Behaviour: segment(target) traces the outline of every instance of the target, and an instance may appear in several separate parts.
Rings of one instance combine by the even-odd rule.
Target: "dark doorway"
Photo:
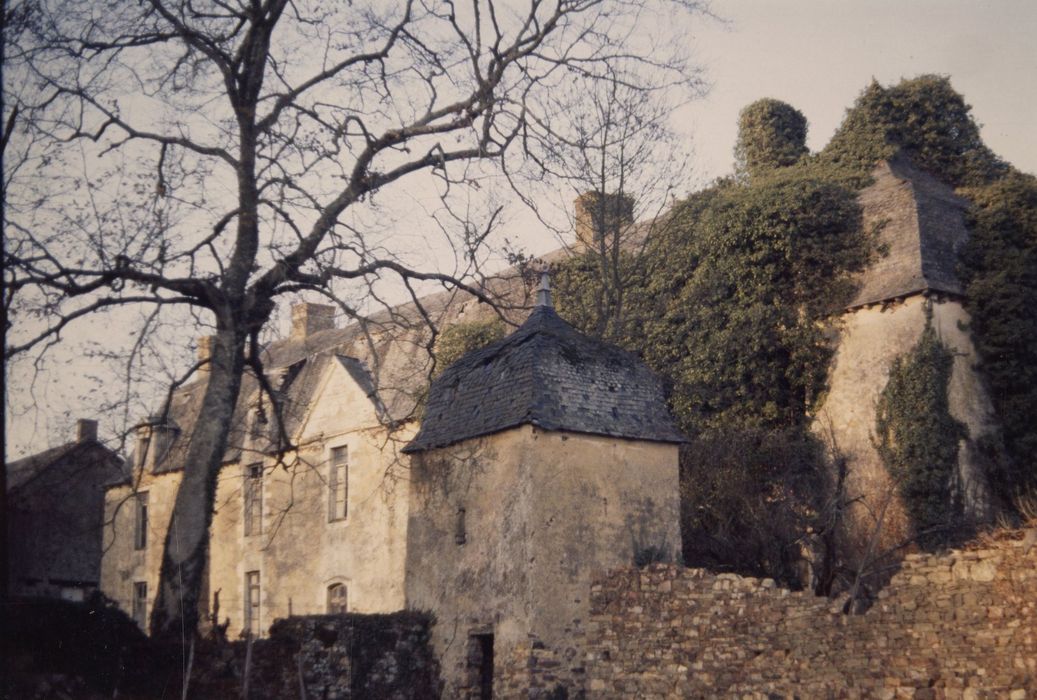
[[[494,634],[472,634],[469,638],[469,654],[468,659],[474,692],[472,696],[481,700],[493,700],[494,652]]]

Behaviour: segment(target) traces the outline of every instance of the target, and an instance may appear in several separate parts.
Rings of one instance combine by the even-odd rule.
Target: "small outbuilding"
[[[559,661],[559,684],[579,688],[583,653],[580,641],[591,582],[609,569],[673,557],[680,551],[679,518],[678,446],[683,440],[667,410],[660,381],[635,355],[579,333],[552,309],[546,274],[533,313],[517,331],[500,341],[468,354],[446,369],[432,385],[420,431],[404,451],[411,454],[412,473],[405,587],[408,607],[435,613],[433,641],[450,697],[480,697],[520,686],[531,657],[549,654]]]
[[[79,420],[75,440],[7,464],[7,486],[9,574],[8,589],[13,596],[58,598],[79,601],[98,588],[100,577],[105,486],[124,476],[122,459],[98,440],[96,420]]]

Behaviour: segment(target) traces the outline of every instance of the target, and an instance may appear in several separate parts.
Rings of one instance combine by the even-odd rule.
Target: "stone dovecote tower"
[[[561,662],[559,677],[584,663],[579,634],[587,615],[591,580],[612,568],[629,565],[646,556],[672,557],[679,551],[678,446],[682,440],[667,411],[658,379],[636,357],[577,332],[553,311],[545,278],[535,310],[516,332],[496,343],[470,353],[446,369],[432,385],[421,429],[404,451],[413,456],[405,586],[408,607],[432,611],[438,620],[432,636],[450,697],[480,697],[512,687],[534,653],[553,653]],[[565,682],[579,687],[578,672]]]
[[[898,156],[878,164],[872,173],[873,183],[859,194],[865,227],[878,229],[878,242],[884,252],[863,272],[857,296],[844,313],[829,383],[829,391],[817,415],[817,431],[825,440],[833,440],[846,465],[846,497],[855,501],[849,516],[854,536],[864,543],[876,527],[876,513],[884,513],[879,533],[878,552],[905,541],[911,529],[899,500],[893,497],[890,509],[881,506],[895,489],[874,445],[876,407],[895,359],[910,351],[920,340],[928,315],[939,338],[955,355],[948,390],[950,413],[967,428],[968,436],[959,443],[957,492],[946,497],[961,499],[967,515],[980,522],[990,518],[992,509],[986,476],[987,466],[978,442],[998,429],[988,395],[975,368],[979,360],[968,331],[969,318],[962,305],[963,288],[956,272],[958,256],[969,235],[964,222],[966,203],[948,186],[914,167],[904,156]]]

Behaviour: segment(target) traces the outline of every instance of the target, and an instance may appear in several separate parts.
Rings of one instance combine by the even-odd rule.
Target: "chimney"
[[[212,354],[212,350],[215,343],[215,335],[200,336],[197,341],[197,359],[200,364],[199,369],[200,376],[207,377],[211,367],[210,361]]]
[[[290,338],[294,340],[301,340],[319,331],[335,328],[334,322],[335,306],[325,305],[302,302],[293,305],[291,309],[292,323]]]
[[[585,249],[598,250],[604,232],[621,231],[633,223],[634,198],[622,193],[602,194],[596,191],[588,191],[578,196],[574,202],[574,215],[577,242]],[[612,244],[614,240],[607,240],[606,244]]]
[[[96,441],[98,433],[98,423],[96,420],[84,419],[77,420],[77,442],[82,443],[90,441]]]

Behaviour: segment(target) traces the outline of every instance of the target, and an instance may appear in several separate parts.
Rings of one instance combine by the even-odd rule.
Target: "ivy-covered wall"
[[[953,355],[936,334],[929,313],[921,338],[911,350],[894,360],[887,383],[879,398],[876,414],[876,448],[908,512],[917,542],[927,546],[937,546],[962,535],[964,511],[958,473],[959,441],[968,437],[968,430],[950,414],[948,388],[953,365]]]

